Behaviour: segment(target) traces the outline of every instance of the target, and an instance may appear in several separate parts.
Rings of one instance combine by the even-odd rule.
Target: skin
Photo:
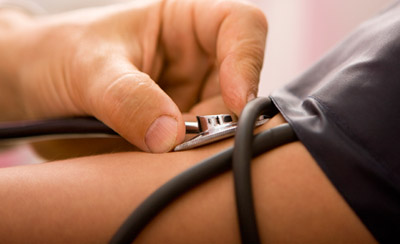
[[[0,18],[0,48],[2,55],[0,63],[0,90],[5,94],[0,101],[2,108],[1,120],[39,119],[64,116],[91,115],[101,120],[116,131],[131,143],[142,150],[154,152],[166,152],[184,139],[185,130],[181,111],[186,112],[197,103],[220,94],[229,109],[238,115],[247,101],[256,95],[263,59],[267,27],[265,16],[259,9],[240,1],[155,0],[151,1],[136,1],[131,3],[83,10],[52,16],[33,17],[13,11],[2,10]]]
[[[169,179],[203,159],[232,144],[231,139],[197,149],[188,151],[164,154],[152,154],[141,152],[128,152],[76,158],[50,163],[0,169],[0,235],[3,242],[10,243],[102,243],[107,242],[130,212],[149,194]],[[295,142],[283,146],[262,155],[252,161],[252,176],[256,215],[261,237],[263,243],[377,243],[372,236],[330,182],[300,142]],[[227,172],[192,190],[172,203],[151,222],[139,236],[135,243],[240,243],[233,191],[232,173]],[[259,130],[263,130],[285,122],[279,114]]]
[[[188,111],[192,114],[208,114],[227,109],[239,114],[246,101],[255,94],[263,57],[267,26],[264,15],[254,7],[237,1],[175,1],[169,0],[83,10],[61,15],[33,18],[19,12],[4,10],[0,11],[0,48],[2,55],[0,62],[0,98],[1,120],[39,119],[62,116],[93,115],[100,119],[142,150],[161,152],[166,151],[183,139],[183,116],[180,111]],[[84,151],[74,155],[79,157],[43,164],[0,169],[0,236],[3,243],[106,243],[129,213],[155,189],[177,174],[232,144],[230,139],[201,148],[177,153],[155,154],[138,151],[111,153],[83,157]],[[376,243],[372,236],[329,181],[301,143],[295,141],[256,158],[251,166],[256,213],[262,241],[266,243]],[[231,172],[227,172],[194,189],[173,203],[152,221],[137,239],[136,243],[240,243]],[[168,142],[158,148],[149,148],[147,134],[155,120],[164,114],[177,121],[177,127],[159,128],[171,131],[156,140]],[[258,130],[264,130],[285,122],[282,116],[278,115]]]

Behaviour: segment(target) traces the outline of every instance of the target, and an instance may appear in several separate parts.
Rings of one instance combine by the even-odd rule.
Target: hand
[[[227,107],[238,115],[247,101],[256,95],[263,58],[267,26],[265,18],[261,11],[252,6],[239,1],[191,0],[165,0],[163,1],[137,1],[132,3],[77,11],[65,14],[31,19],[7,32],[6,38],[1,38],[0,45],[2,56],[0,63],[0,72],[16,87],[16,99],[21,99],[19,111],[24,111],[24,118],[44,118],[60,116],[92,115],[101,120],[133,144],[144,150],[154,152],[166,152],[184,139],[185,131],[181,111],[187,111],[200,101],[208,99],[221,94]]]
[[[138,151],[138,149],[122,138],[114,137],[116,138],[61,138],[42,140],[30,142],[30,146],[34,149],[36,155],[38,155],[40,160],[51,161],[62,160],[80,157],[92,156],[102,154],[107,154],[121,152],[127,152]],[[217,96],[197,103],[189,112],[183,114],[184,121],[196,121],[196,115],[221,114],[226,114],[231,112],[226,107],[220,96]],[[195,150],[200,148],[196,148]]]

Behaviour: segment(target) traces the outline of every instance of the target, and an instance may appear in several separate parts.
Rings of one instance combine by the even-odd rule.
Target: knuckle
[[[264,49],[262,46],[258,45],[252,45],[252,43],[248,43],[245,45],[241,46],[240,51],[237,52],[237,56],[236,59],[241,65],[246,70],[253,72],[258,73],[260,72],[263,65],[264,55]]]
[[[147,94],[147,90],[151,89],[153,85],[149,76],[145,74],[138,72],[129,72],[131,73],[124,74],[119,76],[106,86],[103,95],[103,101],[111,101],[115,104],[122,104],[126,102],[127,96],[132,96],[133,99],[139,94]]]
[[[112,128],[119,132],[122,136],[134,143],[140,143],[145,131],[148,117],[151,117],[151,111],[155,111],[157,104],[154,92],[157,87],[148,75],[137,72],[121,75],[113,82],[107,86],[103,93],[98,109],[101,109],[102,118],[104,118]]]
[[[153,83],[148,75],[138,72],[132,72],[132,73],[121,75],[108,85],[104,91],[101,101],[103,103],[101,107],[104,107],[106,112],[111,116],[110,120],[118,119],[122,114],[126,117],[135,116],[142,108],[145,104],[149,104],[148,100],[151,100],[151,91],[154,87],[154,83]],[[114,115],[118,114],[118,116]]]
[[[249,87],[249,90],[253,91],[255,90],[253,86],[257,86],[259,82],[260,74],[262,66],[263,65],[259,62],[253,62],[252,60],[242,61],[240,72],[246,77],[247,83],[252,87]]]

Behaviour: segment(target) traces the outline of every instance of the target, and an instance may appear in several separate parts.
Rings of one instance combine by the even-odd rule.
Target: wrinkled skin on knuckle
[[[144,22],[138,20],[138,16],[133,15],[138,11],[134,9],[123,9],[117,8],[89,22],[86,27],[81,39],[77,46],[70,64],[71,72],[74,76],[71,80],[78,89],[78,100],[81,100],[85,107],[85,111],[91,113],[96,110],[100,103],[96,99],[92,98],[92,94],[97,94],[98,87],[98,83],[106,83],[119,78],[114,78],[115,73],[121,76],[131,73],[133,69],[142,69],[144,56],[149,54],[143,52],[145,51],[152,53],[152,51],[144,50],[140,43],[142,36],[135,36],[144,25],[137,25]]]
[[[106,83],[111,82],[107,79],[113,78],[116,73],[119,75],[131,72],[131,65],[127,66],[121,56],[122,51],[118,47],[91,35],[78,44],[72,57],[69,61],[68,67],[70,76],[68,81],[75,90],[74,97],[75,101],[78,101],[87,114],[93,114],[98,108],[99,104],[96,98],[99,92],[98,90],[103,87]],[[121,65],[120,70],[115,68]]]
[[[146,113],[150,111],[155,111],[158,107],[152,95],[157,87],[155,83],[151,81],[149,76],[139,72],[137,73],[126,74],[118,78],[107,87],[102,97],[100,107],[105,118],[105,120],[112,124],[118,130],[130,134],[136,134],[128,130],[133,129],[137,129],[137,131],[145,131],[144,124],[150,124],[146,121],[142,121],[137,118],[145,118],[145,116],[141,116],[142,113]]]
[[[251,73],[252,72],[254,71],[259,73],[262,67],[264,55],[264,46],[258,45],[260,44],[256,42],[248,39],[249,40],[243,40],[240,49],[235,52],[235,56],[234,58],[238,60],[237,65],[238,63],[241,67],[243,64],[243,68],[250,69]]]

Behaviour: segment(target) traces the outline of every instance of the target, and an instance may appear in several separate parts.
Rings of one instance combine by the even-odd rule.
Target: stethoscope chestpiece
[[[237,119],[232,116],[228,114],[220,114],[216,115],[196,116],[198,122],[185,122],[187,134],[198,134],[190,139],[175,147],[173,151],[181,151],[191,149],[227,138],[231,137],[235,134],[237,126]],[[267,122],[268,118],[265,116],[261,116],[256,122],[256,126],[259,126]]]

